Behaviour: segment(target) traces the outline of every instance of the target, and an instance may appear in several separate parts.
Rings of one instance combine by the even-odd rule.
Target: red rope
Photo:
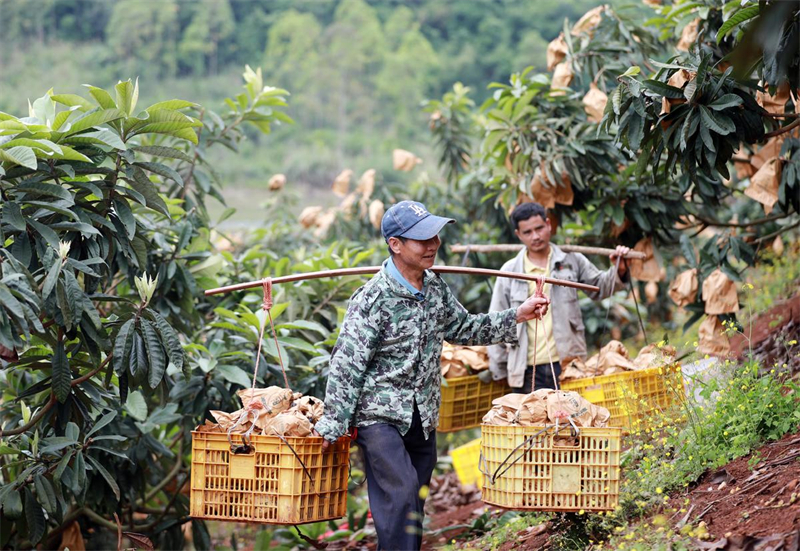
[[[278,357],[286,388],[291,390],[286,373],[279,344],[271,315],[271,309],[273,305],[272,288],[272,279],[268,277],[262,280],[262,287],[263,293],[262,308],[267,314],[276,347]],[[251,390],[255,389],[259,363],[260,361],[263,337],[266,324],[262,323],[260,329],[257,353]]]

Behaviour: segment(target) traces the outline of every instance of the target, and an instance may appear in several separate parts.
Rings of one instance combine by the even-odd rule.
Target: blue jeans
[[[426,440],[419,413],[415,403],[411,427],[406,435],[401,435],[396,426],[382,423],[358,428],[356,443],[363,450],[370,508],[378,537],[378,550],[399,551],[417,550],[421,549],[424,498],[420,497],[420,488],[429,485],[437,457],[435,430]]]
[[[545,389],[543,388],[554,389],[560,388],[560,384],[554,386],[553,376],[550,367],[550,363],[545,364],[540,364],[535,366],[535,376],[534,373],[534,366],[527,365],[524,380],[523,387],[511,388],[516,393],[530,394],[533,390]],[[557,380],[562,371],[560,362],[553,362],[553,367]],[[535,386],[532,389],[532,382],[535,382]]]

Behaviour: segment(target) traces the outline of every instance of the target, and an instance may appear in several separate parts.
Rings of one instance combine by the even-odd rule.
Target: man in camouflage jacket
[[[338,339],[331,356],[324,415],[315,428],[325,439],[324,448],[354,427],[358,429],[356,442],[364,453],[370,506],[378,535],[380,549],[420,549],[424,497],[419,491],[429,483],[436,460],[435,432],[440,402],[440,358],[443,341],[467,345],[485,345],[504,342],[516,343],[516,325],[544,314],[549,300],[542,298],[531,298],[515,309],[478,315],[470,314],[458,301],[440,276],[430,271],[440,244],[438,234],[444,225],[455,221],[430,214],[420,202],[402,201],[388,210],[382,219],[382,232],[392,255],[383,263],[382,270],[352,296]]]

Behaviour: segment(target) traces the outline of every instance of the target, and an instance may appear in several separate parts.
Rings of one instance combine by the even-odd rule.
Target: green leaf
[[[126,234],[129,240],[133,238],[136,232],[136,220],[126,199],[120,198],[114,198],[113,200],[114,210],[125,229]]]
[[[113,421],[116,417],[118,411],[112,410],[95,423],[94,427],[87,433],[86,437],[88,438],[99,431]]]
[[[293,321],[276,325],[276,330],[284,328],[291,329],[306,329],[318,332],[323,335],[326,335],[330,332],[318,322],[303,320],[296,320]]]
[[[759,15],[760,8],[758,3],[738,11],[726,21],[723,24],[718,31],[716,37],[716,42],[718,43],[733,29],[740,24]]]
[[[113,109],[118,108],[116,104],[109,93],[103,89],[89,85],[85,85],[89,90],[89,92],[98,104],[101,107],[105,109]]]
[[[71,387],[72,375],[65,349],[63,341],[58,341],[55,347],[52,359],[52,385],[54,393],[59,402],[64,403],[71,392]]]
[[[150,155],[159,157],[177,159],[191,163],[194,160],[189,155],[175,148],[163,146],[137,146],[130,148],[136,151]]]
[[[198,104],[183,100],[175,99],[156,103],[146,108],[146,112],[152,112],[160,110],[178,110],[186,108],[199,108]]]
[[[724,115],[716,113],[701,105],[702,122],[707,125],[709,129],[720,135],[727,135],[736,130],[735,125],[731,119]]]
[[[78,451],[75,456],[75,460],[73,464],[73,471],[74,479],[73,490],[78,490],[74,492],[77,495],[81,495],[85,492],[87,479],[86,476],[86,467],[83,451]]]
[[[88,112],[73,121],[69,130],[63,136],[71,136],[88,129],[120,119],[125,117],[125,113],[117,109],[105,109]]]
[[[30,490],[25,488],[25,518],[27,523],[28,533],[28,540],[36,545],[41,540],[45,533],[47,525],[43,509],[39,504]]]
[[[53,153],[52,158],[56,160],[60,160],[77,161],[89,163],[92,161],[88,157],[70,147],[62,144],[61,150],[62,148],[62,153]]]
[[[48,479],[41,475],[36,475],[34,478],[34,485],[39,501],[43,506],[45,510],[48,514],[52,515],[57,512],[58,506],[56,495],[52,485]]]
[[[115,340],[113,355],[114,366],[117,373],[121,374],[127,371],[133,339],[132,333],[135,327],[133,317],[122,325]]]
[[[110,486],[116,497],[118,502],[120,499],[120,489],[116,481],[106,469],[102,465],[99,461],[90,455],[85,456],[89,462],[98,473],[105,479],[106,483]]]
[[[640,74],[641,70],[639,66],[638,65],[634,65],[634,66],[629,67],[625,72],[618,77],[618,78],[627,77],[632,77]]]
[[[141,422],[146,420],[148,413],[147,404],[141,392],[137,391],[132,391],[129,395],[124,407],[133,418]]]
[[[54,94],[50,96],[52,100],[68,107],[78,106],[84,111],[93,108],[92,103],[80,96],[75,94]]]
[[[42,182],[30,182],[18,186],[17,191],[32,195],[54,197],[60,199],[74,205],[74,200],[72,194],[62,186],[54,184]]]
[[[169,211],[166,204],[159,194],[157,186],[151,181],[141,168],[137,167],[132,167],[132,178],[126,180],[131,187],[145,198],[146,206],[169,217]]]
[[[126,150],[126,146],[118,135],[112,131],[106,128],[101,128],[93,132],[86,132],[79,135],[69,137],[61,140],[61,143],[79,144],[101,144],[109,146],[119,150]]]
[[[683,90],[660,81],[649,79],[642,81],[642,84],[648,89],[662,96],[672,99],[678,99],[683,98]]]
[[[32,148],[23,146],[18,146],[8,149],[0,149],[0,161],[8,162],[34,170],[37,168],[37,162],[35,154]]]
[[[7,201],[2,203],[2,220],[18,231],[25,231],[27,226],[20,207],[17,203]]]
[[[50,295],[54,289],[58,280],[59,275],[61,271],[62,265],[60,258],[56,258],[49,270],[44,280],[42,288],[42,298],[46,300]]]
[[[20,518],[23,512],[22,502],[20,492],[10,485],[3,488],[4,491],[7,488],[12,488],[3,493],[3,498],[0,502],[0,506],[2,506],[4,516],[10,519],[16,519]]]
[[[227,381],[244,387],[249,388],[251,384],[250,376],[242,369],[233,365],[223,364],[217,366],[214,370],[214,372],[219,374]]]
[[[131,374],[135,377],[144,375],[148,369],[148,363],[144,340],[140,332],[136,331],[133,336],[133,344],[131,356],[130,367]]]
[[[50,247],[57,251],[59,248],[59,239],[57,234],[49,227],[31,218],[27,218],[27,223],[31,225],[42,237]]]
[[[174,364],[179,369],[183,369],[184,365],[184,352],[177,334],[169,323],[156,311],[149,309],[146,311],[152,316],[156,323],[157,328],[165,345],[170,362]]]
[[[731,107],[735,107],[741,105],[743,102],[742,98],[735,94],[725,94],[707,106],[711,109],[718,111]]]
[[[132,84],[130,80],[125,81],[121,81],[115,86],[116,96],[116,103],[118,108],[123,111],[129,116],[132,114],[138,99],[138,77],[136,83]]]
[[[717,152],[713,142],[713,138],[711,136],[707,126],[704,124],[700,124],[700,135],[703,142],[707,149],[713,152]]]
[[[279,343],[291,348],[295,348],[306,352],[314,354],[318,353],[318,351],[313,345],[302,339],[291,337],[279,337],[278,339]]]
[[[69,450],[61,459],[58,464],[54,473],[54,480],[60,483],[62,475],[67,467],[69,462],[71,458],[74,453],[74,450]]]
[[[156,388],[160,383],[163,378],[167,365],[165,356],[160,339],[155,327],[147,319],[141,319],[140,322],[144,331],[144,340],[147,352],[149,367],[149,372],[148,381],[151,388]]]
[[[184,184],[183,179],[177,171],[165,165],[159,163],[145,162],[137,162],[133,165],[146,170],[171,179],[183,187]]]

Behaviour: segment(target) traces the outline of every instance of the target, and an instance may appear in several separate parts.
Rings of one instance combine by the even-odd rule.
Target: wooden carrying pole
[[[357,275],[375,274],[381,270],[381,266],[351,268],[294,274],[271,279],[272,284],[286,283],[311,279]],[[446,266],[433,266],[430,270],[442,274],[460,274],[495,277],[502,277],[532,281],[541,279],[531,275],[497,270],[477,268]],[[228,293],[262,286],[264,279],[217,288],[204,291],[206,296]],[[599,292],[599,287],[550,277],[544,279],[545,283],[570,287],[590,292]]]
[[[480,253],[503,252],[517,252],[525,246],[521,244],[511,244],[465,245],[457,244],[450,246],[451,253],[460,253],[473,252]],[[572,252],[586,254],[609,256],[615,252],[614,249],[573,245],[557,245],[565,252]],[[630,259],[638,259],[643,260],[647,257],[644,253],[632,250],[623,258]]]

